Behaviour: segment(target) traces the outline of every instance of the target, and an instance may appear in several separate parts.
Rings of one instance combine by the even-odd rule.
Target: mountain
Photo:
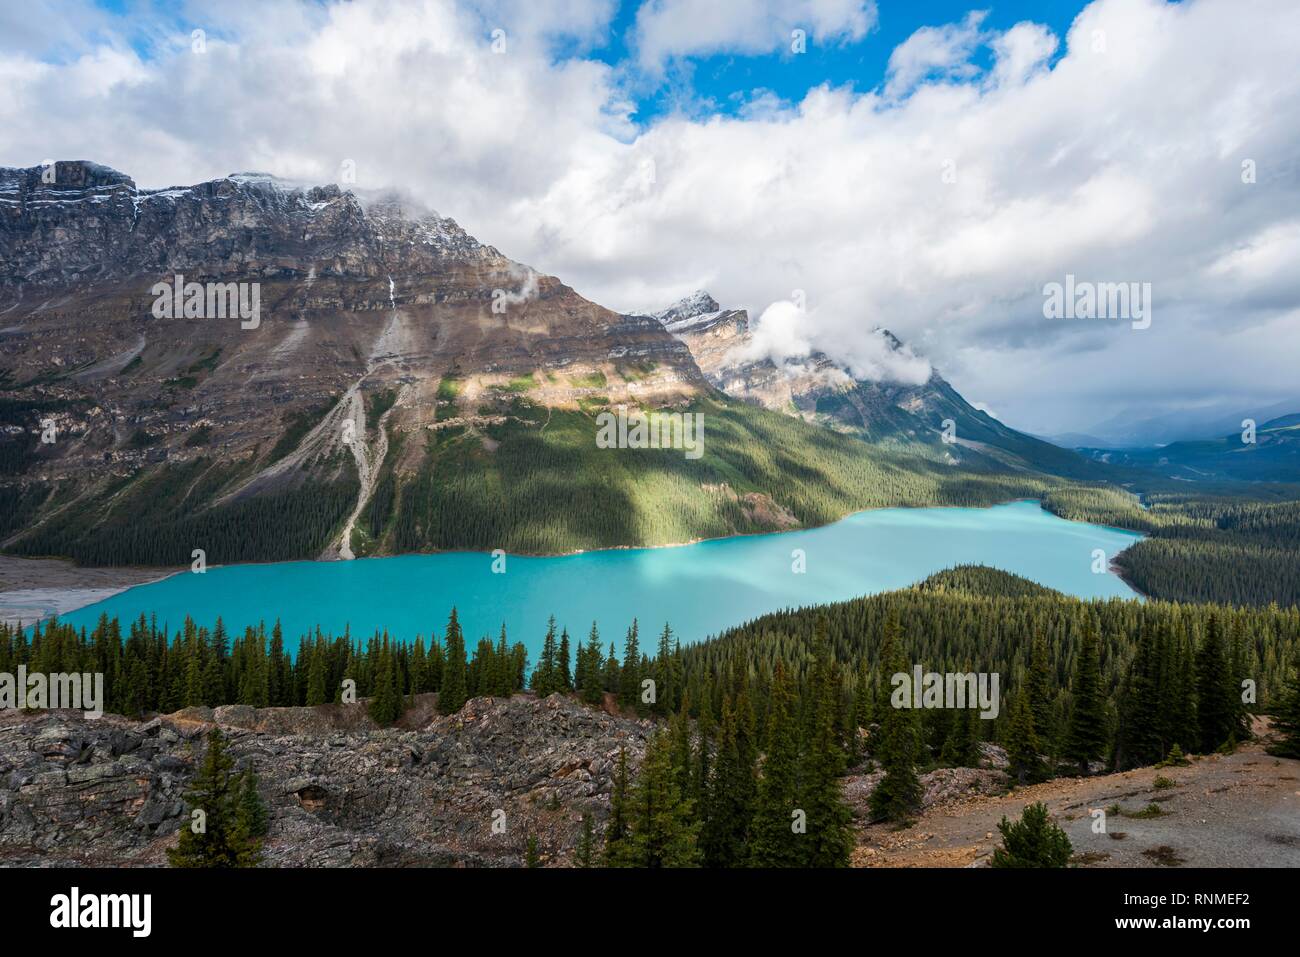
[[[1246,442],[1241,429],[1224,436],[1206,440],[1174,442],[1156,449],[1084,449],[1080,450],[1097,461],[1128,468],[1153,471],[1165,477],[1186,481],[1226,481],[1300,482],[1300,412],[1279,417],[1257,424],[1253,442]]]
[[[1215,407],[1184,408],[1151,416],[1136,414],[1127,410],[1083,431],[1049,436],[1048,440],[1067,448],[1122,449],[1160,446],[1179,441],[1192,441],[1215,437],[1239,429],[1243,420],[1250,419],[1261,422],[1300,411],[1300,394],[1292,398],[1252,409],[1226,408],[1222,403]]]
[[[649,545],[826,523],[856,509],[885,505],[984,504],[1041,493],[1058,474],[1105,468],[1016,433],[971,407],[937,375],[921,387],[855,381],[822,355],[794,374],[763,359],[733,365],[729,352],[748,336],[748,318],[701,295],[655,317],[614,313],[477,240],[452,220],[389,193],[363,197],[335,186],[305,186],[246,172],[192,186],[141,190],[128,175],[91,162],[0,170],[0,548],[18,555],[69,555],[84,564],[188,565],[200,549],[211,563],[381,554],[451,548],[547,553],[635,544]],[[601,448],[599,416],[617,410],[700,414],[706,454],[690,458],[677,448]],[[956,442],[940,441],[945,418],[955,422]]]
[[[777,364],[771,357],[758,355],[747,310],[722,308],[708,292],[698,291],[651,316],[686,344],[708,381],[729,396],[885,445],[928,448],[947,462],[974,466],[1034,470],[1077,478],[1105,478],[1105,471],[1074,453],[1015,430],[971,405],[935,370],[920,384],[854,378],[851,370],[817,350],[806,357]],[[911,351],[888,330],[875,330],[891,353],[912,359]],[[953,440],[944,441],[945,430]]]

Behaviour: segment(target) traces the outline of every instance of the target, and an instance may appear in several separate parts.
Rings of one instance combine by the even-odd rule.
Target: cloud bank
[[[235,0],[125,20],[61,3],[0,12],[0,164],[30,166],[47,158],[90,158],[129,172],[144,186],[167,186],[254,168],[304,180],[335,181],[350,160],[360,188],[403,187],[486,242],[615,309],[636,310],[706,287],[726,306],[747,306],[755,316],[801,292],[807,309],[799,327],[771,330],[869,371],[882,360],[875,328],[886,327],[927,356],[973,401],[988,403],[1009,423],[1040,432],[1084,428],[1123,409],[1147,415],[1217,396],[1243,405],[1292,395],[1300,346],[1300,267],[1300,7],[1289,0],[1095,0],[1062,37],[1033,22],[994,32],[978,15],[919,31],[892,52],[887,74],[852,87],[817,86],[795,103],[766,95],[739,115],[666,116],[638,128],[626,92],[630,73],[703,52],[775,52],[773,69],[788,61],[771,30],[807,21],[810,42],[872,42],[874,4],[819,0],[790,4],[734,2],[735,20],[701,22],[690,36],[674,32],[685,0],[647,0],[630,39],[636,62],[613,67],[586,54],[607,39],[614,11],[610,2],[453,4],[450,0],[256,4]],[[1152,328],[1135,332],[1128,323],[1046,320],[1041,289],[1068,274],[1095,282],[1152,282]],[[195,53],[191,30],[202,26],[206,46]]]

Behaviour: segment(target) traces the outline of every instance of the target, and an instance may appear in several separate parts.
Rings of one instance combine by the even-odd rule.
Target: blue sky
[[[674,57],[661,77],[648,78],[636,68],[636,27],[638,12],[651,4],[646,0],[622,0],[607,27],[596,38],[561,36],[551,40],[556,59],[591,58],[633,75],[624,89],[637,107],[632,118],[639,128],[670,112],[735,115],[758,91],[769,91],[783,101],[798,102],[809,90],[825,83],[837,87],[847,85],[860,92],[876,88],[884,81],[890,53],[918,29],[959,22],[973,11],[985,12],[982,29],[1001,32],[1025,20],[1041,23],[1061,37],[1086,3],[1082,0],[999,0],[988,4],[951,0],[877,0],[875,24],[861,40],[823,40],[810,32],[806,52],[795,56],[784,49],[763,55],[716,54]],[[151,40],[162,22],[170,20],[177,32],[212,24],[194,20],[185,4],[143,0],[93,0],[98,7],[115,18],[120,29],[143,60],[152,58]],[[975,52],[974,63],[987,68],[992,54],[985,47]],[[485,0],[485,22],[494,23],[491,0]]]
[[[811,88],[824,84],[839,86],[848,84],[860,92],[873,89],[883,82],[890,53],[918,29],[961,21],[971,10],[988,10],[983,27],[1002,31],[1026,19],[1041,23],[1062,37],[1085,3],[1080,0],[1003,0],[987,4],[974,4],[960,0],[879,0],[877,25],[859,42],[821,44],[811,36],[806,53],[797,56],[778,53],[757,56],[715,55],[691,58],[663,84],[635,97],[638,107],[635,119],[640,125],[681,106],[682,83],[713,112],[734,114],[756,89],[770,90],[783,100],[796,102]],[[633,56],[629,48],[640,0],[622,3],[610,29],[608,43],[589,54],[616,67]],[[980,52],[977,62],[988,65],[988,50]]]
[[[1215,401],[1239,410],[1292,397],[1300,336],[1300,74],[1300,4],[1293,0],[636,0],[179,0],[27,0],[0,4],[0,166],[33,166],[48,157],[93,159],[129,173],[143,188],[192,184],[243,170],[265,170],[294,180],[402,190],[519,262],[560,278],[591,300],[621,311],[656,310],[701,287],[727,306],[750,309],[766,350],[776,359],[822,350],[867,377],[904,376],[881,357],[872,330],[882,325],[912,344],[972,401],[1032,432],[1083,430],[1116,414],[1152,415]],[[1041,290],[1069,275],[1096,282],[1151,283],[1155,302],[1152,327],[1047,321]],[[809,21],[807,53],[791,55],[789,32]],[[491,49],[491,31],[505,28],[510,49]],[[192,49],[193,28],[206,30],[206,50]]]

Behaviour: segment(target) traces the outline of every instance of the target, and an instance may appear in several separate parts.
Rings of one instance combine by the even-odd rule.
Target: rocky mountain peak
[[[721,311],[719,303],[706,291],[701,289],[695,291],[664,309],[649,315],[665,326],[670,326],[692,320],[704,315],[717,313]]]

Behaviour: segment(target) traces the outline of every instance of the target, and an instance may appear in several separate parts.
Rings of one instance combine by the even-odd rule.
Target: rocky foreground
[[[108,714],[94,721],[72,711],[0,713],[0,866],[161,866],[187,815],[183,795],[214,722],[228,734],[235,765],[254,767],[272,822],[263,855],[267,866],[521,866],[529,838],[536,837],[543,866],[572,865],[586,813],[604,825],[620,750],[626,749],[630,767],[638,767],[655,724],[587,706],[570,696],[475,698],[452,717],[436,714],[436,695],[419,695],[395,729],[377,729],[362,705],[255,709],[245,706],[188,709],[142,722]],[[997,822],[1043,800],[1072,839],[1078,866],[1300,866],[1300,762],[1270,757],[1254,742],[1233,754],[1198,758],[1185,767],[1065,779],[1011,791],[1002,749],[985,743],[981,768],[944,768],[923,775],[924,812],[904,829],[868,823],[867,802],[882,772],[864,766],[844,778],[844,792],[858,822],[857,866],[982,866],[998,843]],[[1093,831],[1097,808],[1108,811],[1106,832]]]
[[[611,715],[562,696],[473,699],[454,717],[435,714],[435,695],[421,695],[396,729],[377,730],[361,706],[255,709],[244,706],[191,709],[144,722],[108,715],[89,721],[78,712],[6,713],[0,717],[0,864],[13,866],[92,865],[161,865],[186,812],[182,798],[213,721],[229,734],[236,766],[253,765],[272,820],[263,858],[268,866],[515,866],[522,863],[529,836],[537,836],[542,863],[556,865],[570,861],[579,839],[582,813],[606,816],[619,750],[627,749],[630,764],[639,764],[651,723]]]

